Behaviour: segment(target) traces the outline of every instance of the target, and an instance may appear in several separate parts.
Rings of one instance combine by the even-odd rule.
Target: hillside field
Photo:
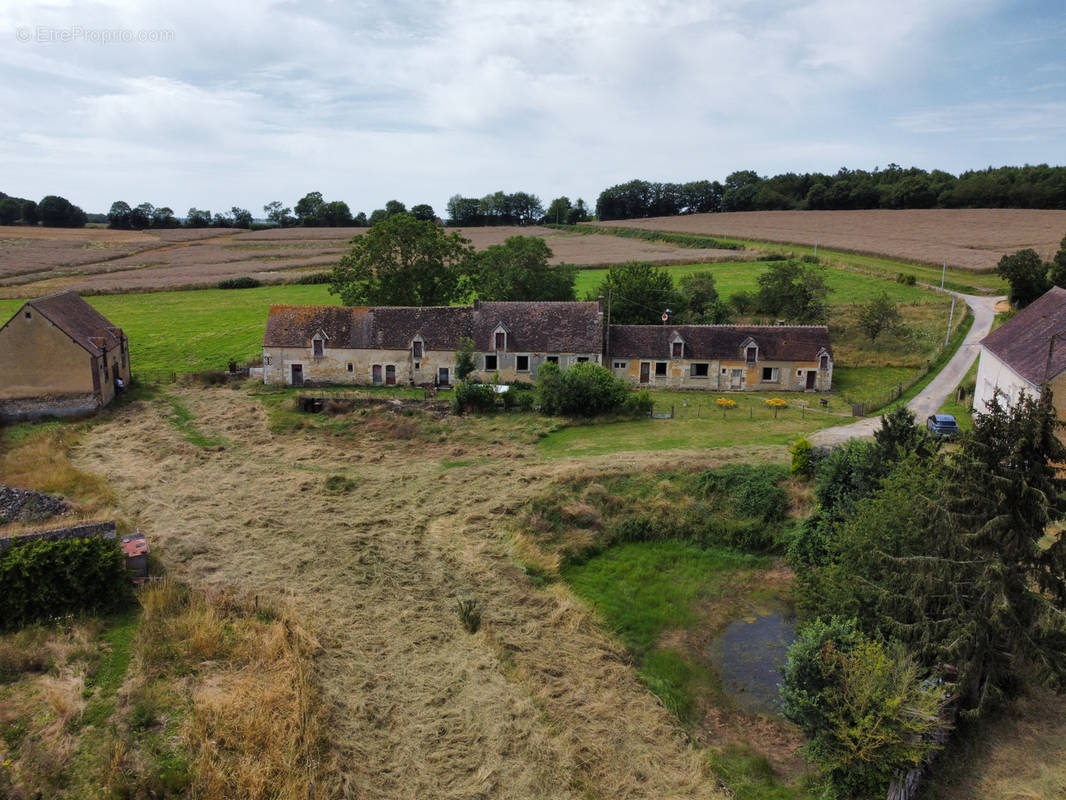
[[[91,228],[71,230],[7,226],[0,229],[0,297],[38,296],[70,288],[83,293],[105,293],[209,287],[224,279],[249,276],[269,284],[289,280],[314,272],[330,270],[350,247],[351,238],[365,234],[367,228],[290,228],[255,231],[216,229],[125,231]],[[664,264],[738,257],[732,250],[683,249],[663,243],[616,237],[588,237],[536,226],[522,227],[482,227],[457,230],[480,251],[515,235],[543,237],[554,253],[553,263],[566,262],[583,266],[645,261]]]
[[[1032,247],[1046,260],[1050,260],[1066,233],[1066,211],[1010,209],[927,210],[795,211],[740,212],[623,220],[584,224],[736,238],[749,240],[823,247],[858,253],[885,255],[899,260],[940,266],[946,259],[948,266],[967,270],[988,271],[994,269],[1001,256]]]

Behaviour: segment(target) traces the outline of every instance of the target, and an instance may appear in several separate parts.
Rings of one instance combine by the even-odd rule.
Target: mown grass
[[[225,437],[206,435],[195,425],[195,417],[185,404],[176,397],[168,395],[164,399],[170,405],[172,412],[168,419],[175,429],[181,434],[184,439],[195,446],[203,448],[217,448],[229,446],[230,442]]]

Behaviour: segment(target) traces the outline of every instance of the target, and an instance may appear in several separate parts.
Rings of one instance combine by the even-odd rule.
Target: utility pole
[[[941,287],[942,291],[945,287],[946,267],[946,258],[943,262],[942,273],[942,278]]]
[[[946,335],[945,342],[945,347],[947,347],[950,340],[951,330],[956,301],[957,298],[953,295],[952,300],[951,310],[949,316],[949,322]]]

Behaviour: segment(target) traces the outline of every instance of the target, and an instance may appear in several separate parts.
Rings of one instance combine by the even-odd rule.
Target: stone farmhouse
[[[635,385],[714,390],[829,391],[832,385],[832,351],[826,326],[606,325],[602,302],[475,302],[469,306],[418,307],[273,306],[270,310],[263,342],[263,377],[267,384],[449,385],[454,381],[456,354],[465,338],[472,341],[476,375],[483,381],[533,381],[541,364],[551,362],[565,368],[582,361],[602,364]]]
[[[1009,407],[1015,403],[1022,392],[1034,397],[1041,396],[1045,383],[1050,388],[1058,417],[1065,420],[1066,402],[1066,289],[1053,287],[982,340],[973,406],[975,411],[983,412],[993,397],[999,395],[1001,404]]]
[[[0,329],[0,420],[36,419],[45,416],[69,416],[93,413],[113,401],[120,385],[127,385],[131,376],[127,335],[74,292],[64,292],[26,302]]]

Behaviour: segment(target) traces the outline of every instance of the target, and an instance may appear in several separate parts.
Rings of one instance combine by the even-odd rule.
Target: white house
[[[1066,289],[1055,286],[982,340],[974,399],[974,410],[981,413],[994,396],[999,395],[1001,404],[1012,406],[1023,392],[1034,397],[1039,397],[1045,384],[1050,388],[1059,418],[1064,419],[1063,412],[1066,408]]]

